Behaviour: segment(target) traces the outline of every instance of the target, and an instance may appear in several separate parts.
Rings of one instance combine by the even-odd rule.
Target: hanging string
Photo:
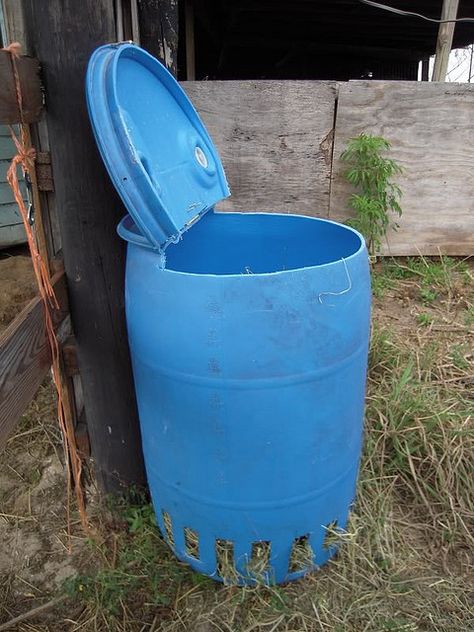
[[[8,127],[16,149],[16,153],[7,172],[7,180],[12,190],[22,218],[25,230],[39,292],[44,305],[45,329],[51,353],[52,371],[53,380],[57,393],[57,414],[63,439],[67,480],[67,525],[69,544],[71,549],[71,525],[70,512],[72,483],[74,486],[78,509],[82,525],[86,530],[90,529],[86,513],[84,493],[81,482],[82,472],[82,462],[78,452],[72,420],[66,411],[67,396],[63,386],[60,348],[54,326],[53,313],[60,307],[50,280],[48,265],[41,256],[32,227],[29,220],[28,213],[19,185],[17,170],[21,166],[24,174],[31,174],[35,167],[35,154],[23,116],[23,101],[17,63],[21,50],[20,44],[15,42],[3,49],[9,53],[14,77],[17,102],[20,117],[19,136],[15,132],[12,126]]]
[[[352,281],[347,265],[345,258],[342,257],[341,259],[343,263],[348,283],[348,287],[340,291],[330,291],[320,292],[318,296],[319,303],[322,305],[324,304],[330,307],[335,307],[335,305],[333,304],[324,303],[322,299],[323,296],[340,296],[346,294],[352,290]]]

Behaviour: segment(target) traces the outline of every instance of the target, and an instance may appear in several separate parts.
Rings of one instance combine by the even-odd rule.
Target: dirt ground
[[[6,327],[36,293],[36,284],[30,257],[27,248],[20,247],[9,251],[0,251],[0,334]]]
[[[0,455],[0,621],[10,618],[10,609],[12,604],[20,610],[29,609],[29,604],[60,587],[66,578],[76,572],[75,560],[79,552],[77,546],[73,547],[73,555],[69,555],[66,512],[66,489],[61,437],[55,416],[56,398],[51,380],[47,379],[24,415],[15,433],[9,440],[5,449]],[[30,257],[26,247],[20,247],[0,253],[0,334],[36,294],[36,283]]]
[[[91,519],[108,539],[98,546],[82,532],[74,509],[70,516],[71,533],[68,537],[67,500],[61,438],[55,418],[55,396],[49,380],[41,388],[0,457],[0,624],[51,600],[62,598],[65,579],[84,573],[93,580],[80,580],[77,595],[50,607],[11,629],[24,632],[115,630],[205,632],[312,632],[318,630],[385,632],[419,631],[460,632],[474,630],[474,557],[468,534],[474,523],[458,481],[445,480],[447,499],[442,498],[442,485],[429,512],[424,507],[429,482],[424,487],[424,468],[428,457],[417,455],[421,448],[411,444],[406,477],[390,470],[397,459],[376,466],[369,456],[364,463],[359,516],[354,524],[354,546],[337,561],[289,588],[267,594],[202,582],[172,559],[156,539],[164,582],[162,600],[153,605],[136,583],[129,595],[121,584],[116,610],[108,607],[117,587],[106,584],[117,579],[100,569],[120,569],[122,539],[127,523],[97,516],[92,502]],[[377,267],[374,277],[374,337],[381,337],[373,351],[368,400],[368,434],[366,445],[378,450],[383,437],[383,460],[395,442],[394,431],[381,431],[372,419],[390,416],[390,411],[382,411],[384,395],[374,390],[391,373],[400,370],[402,388],[408,388],[403,355],[397,365],[391,363],[398,340],[422,351],[415,353],[413,372],[431,385],[443,380],[444,388],[452,384],[457,390],[446,392],[442,408],[450,411],[463,402],[459,417],[464,435],[472,437],[474,413],[474,261],[447,260],[440,265],[418,259]],[[0,259],[0,332],[36,291],[28,258],[20,251]],[[474,466],[472,444],[458,442],[450,469]],[[128,538],[127,568],[135,567],[129,551],[138,549],[144,542]],[[398,437],[415,436],[413,426],[398,428]],[[418,402],[411,402],[410,423],[417,423]],[[404,393],[397,391],[397,399],[387,401],[387,406],[396,406]],[[141,565],[137,577],[145,576],[149,567]],[[437,477],[444,459],[437,456]],[[410,478],[410,467],[417,468],[416,476]],[[391,479],[385,488],[380,481]]]

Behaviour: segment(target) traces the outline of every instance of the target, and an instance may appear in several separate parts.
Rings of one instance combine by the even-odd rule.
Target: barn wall
[[[298,81],[210,81],[183,83],[184,87],[199,112],[220,153],[233,195],[221,205],[221,209],[232,211],[297,212],[328,216],[331,172],[331,150],[336,98],[336,84],[332,82]]]
[[[11,189],[7,181],[7,171],[10,165],[12,159],[16,152],[14,144],[7,126],[0,126],[0,249],[23,243],[27,240],[20,214]],[[24,182],[19,169],[20,181],[25,200],[27,196]]]
[[[342,83],[311,81],[242,81],[208,82],[184,82],[183,86],[195,104],[210,132],[221,155],[233,195],[220,206],[223,210],[301,213],[344,221],[349,215],[347,203],[351,190],[343,178],[344,166],[338,158],[349,139],[362,132],[385,136],[392,144],[392,157],[398,160],[406,171],[398,180],[403,191],[401,228],[389,234],[384,253],[396,255],[437,254],[474,255],[474,130],[472,123],[474,108],[474,85],[467,84],[361,81]]]

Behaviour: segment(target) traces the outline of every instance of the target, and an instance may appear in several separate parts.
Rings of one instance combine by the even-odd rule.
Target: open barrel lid
[[[88,109],[97,144],[111,178],[126,207],[141,231],[154,247],[162,249],[170,242],[176,242],[182,233],[219,201],[229,196],[230,192],[218,154],[207,131],[192,104],[175,79],[160,62],[136,45],[129,43],[104,45],[95,50],[89,62],[86,83]]]

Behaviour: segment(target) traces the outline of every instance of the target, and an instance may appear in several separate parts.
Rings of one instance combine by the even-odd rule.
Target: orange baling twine
[[[16,61],[20,54],[21,48],[20,44],[15,42],[4,48],[10,55],[15,82],[17,100],[20,117],[20,133],[18,137],[10,125],[10,132],[17,151],[7,172],[7,180],[12,190],[21,214],[28,242],[35,274],[40,295],[44,304],[45,326],[47,337],[51,352],[53,380],[57,391],[57,402],[58,418],[63,437],[67,476],[67,517],[69,544],[71,531],[70,510],[72,479],[74,484],[81,522],[84,528],[89,530],[83,490],[81,483],[82,465],[76,443],[74,431],[70,417],[66,413],[66,399],[62,381],[61,358],[60,349],[53,322],[53,311],[60,307],[50,280],[49,270],[39,251],[33,231],[29,221],[28,212],[19,187],[17,169],[20,164],[24,173],[29,174],[34,170],[35,152],[25,125],[23,115],[23,103],[18,71]]]

